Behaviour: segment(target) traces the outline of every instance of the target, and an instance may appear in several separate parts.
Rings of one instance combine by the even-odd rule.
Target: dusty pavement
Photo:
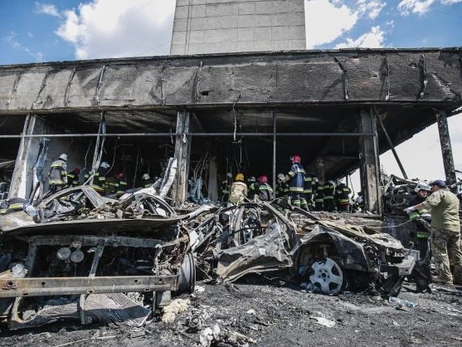
[[[191,301],[185,312],[178,313],[173,323],[167,324],[157,318],[143,328],[92,325],[83,327],[73,322],[49,325],[44,328],[10,332],[1,327],[0,346],[106,346],[110,344],[120,346],[200,346],[201,336],[204,346],[208,331],[210,346],[421,346],[462,346],[462,291],[445,287],[434,287],[432,293],[414,293],[412,284],[405,284],[399,297],[417,303],[416,307],[398,306],[373,295],[347,293],[337,296],[329,296],[305,292],[280,280],[266,280],[264,284],[256,284],[258,278],[251,278],[231,286],[198,283],[194,295],[179,297]]]

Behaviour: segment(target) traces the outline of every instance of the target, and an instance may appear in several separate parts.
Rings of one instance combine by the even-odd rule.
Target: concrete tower
[[[174,55],[252,51],[301,50],[305,49],[305,31],[304,0],[177,0],[174,21],[173,35],[170,53]]]

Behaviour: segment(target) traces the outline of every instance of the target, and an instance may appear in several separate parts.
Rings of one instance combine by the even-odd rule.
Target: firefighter
[[[335,203],[334,199],[335,189],[335,185],[333,181],[329,179],[324,185],[322,191],[323,189],[324,210],[329,212],[333,212],[335,209]]]
[[[279,174],[278,174],[276,190],[276,197],[280,198],[289,196],[289,186],[287,182],[288,179],[287,176],[282,173],[281,173]]]
[[[313,181],[313,192],[314,206],[316,211],[321,211],[324,209],[323,188],[323,184],[321,184],[318,178],[314,176]]]
[[[260,175],[258,179],[259,185],[258,183],[257,194],[259,200],[264,201],[269,201],[273,200],[274,196],[274,194],[273,190],[269,184],[268,183],[268,177],[265,175]]]
[[[431,235],[428,229],[428,222],[425,218],[429,213],[428,209],[423,208],[418,210],[414,210],[409,213],[409,219],[415,222],[416,231],[415,235],[410,235],[417,239],[417,248],[420,252],[421,259],[427,257],[429,250],[429,239]],[[431,190],[430,186],[426,182],[422,181],[415,186],[414,191],[416,192],[416,196],[409,202],[408,206],[414,206],[419,204],[425,201]]]
[[[116,186],[115,184],[116,190],[116,197],[120,197],[124,194],[126,193],[127,187],[128,185],[125,177],[125,173],[124,172],[120,172],[116,174]]]
[[[79,185],[80,183],[80,176],[79,178],[80,173],[80,169],[76,168],[74,168],[74,170],[67,174],[67,180],[68,182],[66,188],[69,187],[74,187]]]
[[[235,178],[235,180],[232,184],[230,189],[229,202],[229,203],[234,204],[238,204],[243,202],[248,193],[248,188],[245,182],[244,181],[244,176],[242,173],[238,173]]]
[[[148,173],[144,173],[142,176],[142,187],[144,188],[148,188],[152,186],[154,182],[151,178],[149,174]]]
[[[56,161],[52,162],[49,173],[49,190],[51,194],[57,192],[61,190],[66,186],[68,182],[67,171],[67,161],[68,157],[66,153],[62,153]]]
[[[102,195],[105,195],[108,191],[109,193],[109,187],[107,183],[106,182],[106,174],[109,168],[110,168],[110,164],[106,161],[103,161],[95,174],[94,177],[92,188]]]
[[[292,165],[288,175],[290,179],[289,184],[289,189],[291,196],[291,205],[302,208],[307,209],[307,203],[303,195],[304,189],[305,171],[301,163],[301,157],[298,155],[294,155],[290,158]]]
[[[257,186],[256,177],[251,175],[247,181],[248,191],[248,199],[252,201],[253,201],[257,193]]]
[[[419,256],[416,260],[415,265],[410,277],[413,278],[418,292],[422,292],[428,290],[431,282],[431,249],[430,245],[431,227],[431,218],[429,212],[424,208],[412,211],[409,214],[409,218],[413,223],[414,230],[410,231],[410,240],[414,243],[415,249],[419,251]],[[421,180],[414,189],[416,195],[409,201],[408,206],[415,206],[425,201],[431,191],[431,187],[425,182]]]
[[[220,199],[222,203],[224,203],[228,202],[229,198],[229,193],[230,187],[232,183],[232,175],[229,171],[226,175],[226,179],[221,182],[221,187],[220,191],[221,195]]]
[[[315,177],[313,173],[305,175],[304,186],[304,193],[307,204],[309,210],[313,209],[313,187],[314,183],[313,181]]]
[[[351,192],[350,188],[345,185],[345,183],[339,181],[335,190],[335,200],[336,206],[338,211],[343,212],[348,212],[349,202],[350,204],[349,195]]]

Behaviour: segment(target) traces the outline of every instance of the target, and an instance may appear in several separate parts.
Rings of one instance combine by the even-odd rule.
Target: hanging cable
[[[239,94],[233,103],[232,108],[233,115],[234,119],[233,120],[234,129],[233,136],[233,141],[236,142],[237,123],[237,119],[235,107],[237,103],[241,96],[241,94]]]

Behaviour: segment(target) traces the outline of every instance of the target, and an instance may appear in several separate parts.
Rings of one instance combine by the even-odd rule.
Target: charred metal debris
[[[22,210],[11,210],[1,217],[0,290],[0,315],[8,324],[10,329],[33,327],[64,319],[76,319],[85,324],[93,321],[108,322],[127,322],[133,325],[142,325],[170,302],[172,295],[194,292],[196,278],[215,283],[231,283],[249,274],[271,273],[307,290],[333,295],[345,290],[396,296],[405,277],[411,274],[416,260],[399,241],[388,234],[379,232],[381,221],[364,214],[312,213],[285,205],[278,200],[271,202],[246,202],[228,207],[184,205],[182,209],[174,209],[151,188],[128,193],[118,199],[103,197],[90,187],[80,186],[61,191],[48,197],[35,206],[25,203]]]

